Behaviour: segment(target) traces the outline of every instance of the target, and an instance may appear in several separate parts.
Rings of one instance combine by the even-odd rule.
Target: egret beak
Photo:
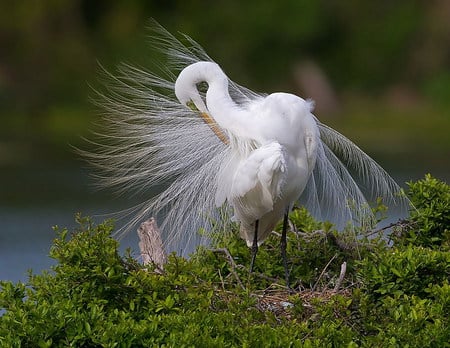
[[[225,145],[229,145],[229,140],[228,138],[223,131],[219,126],[215,120],[208,114],[205,112],[200,112],[196,106],[195,105],[193,101],[189,101],[186,105],[193,111],[199,113],[200,116],[203,120],[211,129],[214,133]]]

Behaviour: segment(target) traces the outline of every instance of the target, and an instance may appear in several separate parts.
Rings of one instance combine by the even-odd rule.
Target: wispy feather
[[[150,39],[152,47],[166,57],[167,61],[155,63],[156,71],[152,72],[125,64],[120,65],[116,74],[105,72],[107,79],[105,91],[97,93],[96,103],[102,108],[104,115],[101,132],[97,133],[96,150],[83,154],[97,169],[96,174],[99,184],[104,187],[114,187],[119,193],[130,192],[143,197],[142,203],[123,214],[129,218],[127,226],[132,227],[152,216],[157,217],[167,249],[176,251],[182,254],[193,249],[195,245],[208,242],[207,235],[199,235],[198,230],[210,231],[214,228],[226,231],[229,227],[232,209],[226,201],[220,208],[215,205],[219,179],[218,174],[222,164],[233,160],[233,154],[229,146],[220,140],[212,130],[195,111],[188,109],[177,100],[174,93],[174,84],[179,72],[187,66],[200,61],[212,61],[200,45],[187,36],[177,39],[157,23],[152,22]],[[300,200],[317,218],[331,220],[341,229],[347,222],[364,223],[373,218],[369,203],[381,196],[387,205],[399,205],[407,209],[408,203],[406,198],[395,195],[399,190],[398,185],[383,169],[352,142],[336,131],[317,121],[321,139],[314,171]],[[243,106],[265,96],[253,92],[230,81],[229,92],[234,101]]]

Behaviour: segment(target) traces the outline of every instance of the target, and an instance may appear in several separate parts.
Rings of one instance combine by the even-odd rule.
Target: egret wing
[[[263,146],[251,152],[249,156],[240,163],[235,173],[230,195],[228,199],[236,203],[240,208],[245,210],[247,216],[250,216],[253,221],[258,219],[263,215],[273,209],[274,199],[280,195],[286,172],[286,165],[282,147],[277,141]]]

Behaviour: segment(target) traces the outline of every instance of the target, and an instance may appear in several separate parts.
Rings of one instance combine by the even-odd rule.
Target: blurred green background
[[[337,0],[309,1],[303,0],[275,1],[125,0],[121,1],[65,0],[0,1],[0,279],[25,280],[28,267],[38,272],[52,264],[47,255],[53,236],[51,225],[70,226],[77,210],[87,214],[107,213],[132,205],[127,197],[115,198],[110,192],[94,192],[85,164],[74,151],[73,147],[88,147],[83,139],[100,119],[100,113],[88,99],[94,95],[90,86],[97,87],[101,76],[99,63],[111,71],[122,61],[146,67],[151,65],[152,49],[149,45],[147,26],[152,17],[172,33],[183,32],[196,39],[223,68],[232,80],[259,92],[284,91],[315,99],[317,117],[350,138],[373,157],[400,182],[421,177],[427,172],[448,181],[450,177],[450,0],[348,1]],[[132,240],[121,244],[137,250],[137,242]]]
[[[419,177],[428,172],[447,180],[450,167],[450,2],[445,0],[421,1],[269,1],[153,1],[26,0],[22,1],[3,1],[0,6],[0,180],[0,203],[4,205],[62,204],[68,200],[82,204],[109,194],[92,193],[83,164],[70,146],[86,146],[82,139],[99,117],[99,113],[89,100],[93,93],[89,86],[97,86],[100,74],[99,63],[111,70],[122,61],[149,67],[152,51],[148,43],[146,27],[152,17],[173,33],[182,32],[192,36],[222,66],[231,79],[254,90],[264,92],[285,91],[316,100],[316,116],[354,141],[402,181]]]

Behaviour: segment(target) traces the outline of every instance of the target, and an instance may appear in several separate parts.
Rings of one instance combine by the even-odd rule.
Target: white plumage
[[[143,197],[143,203],[129,211],[133,216],[130,226],[155,215],[161,223],[166,246],[181,253],[192,250],[194,245],[206,242],[208,234],[199,235],[197,231],[226,230],[232,218],[240,223],[242,237],[252,246],[255,221],[259,220],[258,245],[264,240],[284,213],[299,199],[315,217],[332,221],[340,229],[348,222],[364,224],[374,219],[368,202],[382,196],[384,204],[408,208],[408,199],[396,195],[400,188],[385,171],[353,143],[336,131],[319,122],[312,113],[312,102],[288,93],[257,94],[230,81],[219,66],[211,60],[199,45],[186,36],[184,45],[161,27],[154,23],[153,47],[164,53],[168,60],[157,73],[149,72],[126,65],[119,67],[119,76],[111,76],[107,92],[100,94],[99,104],[106,110],[106,127],[100,136],[98,152],[89,154],[90,161],[101,169],[99,175],[104,186],[112,186],[124,191],[136,191]],[[197,85],[202,82],[208,82],[206,93],[200,92]]]

